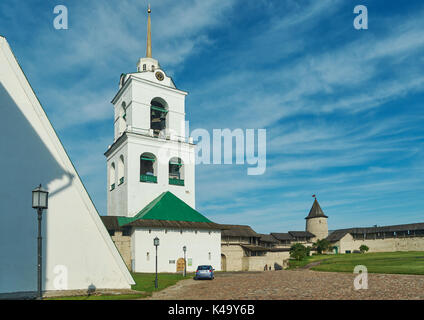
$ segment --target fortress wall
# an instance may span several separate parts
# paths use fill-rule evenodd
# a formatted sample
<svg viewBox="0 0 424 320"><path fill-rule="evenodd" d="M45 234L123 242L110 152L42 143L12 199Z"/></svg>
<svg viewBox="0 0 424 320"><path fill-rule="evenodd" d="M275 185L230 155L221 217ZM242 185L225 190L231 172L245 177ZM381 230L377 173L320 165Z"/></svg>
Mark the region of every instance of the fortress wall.
<svg viewBox="0 0 424 320"><path fill-rule="evenodd" d="M229 245L223 244L221 247L221 252L226 258L226 271L264 271L264 265L271 266L272 271L273 269L274 271L277 263L277 270L279 267L285 268L287 265L287 261L285 261L289 259L289 251L279 252L267 252L265 256L254 256L246 257L241 246L237 245Z"/></svg>
<svg viewBox="0 0 424 320"><path fill-rule="evenodd" d="M244 255L243 249L238 245L228 245L225 244L221 245L221 254L225 255L226 259L226 271L242 271L243 269L243 262L242 262Z"/></svg>
<svg viewBox="0 0 424 320"><path fill-rule="evenodd" d="M267 265L268 271L271 265L271 270L275 270L281 268L287 268L287 261L289 258L289 252L267 252L266 256L259 256L243 257L244 262L245 266L245 271L264 271L264 266Z"/></svg>
<svg viewBox="0 0 424 320"><path fill-rule="evenodd" d="M129 236L124 236L122 235L122 231L115 231L115 234L111 237L120 254L124 261L128 269L131 270L131 237Z"/></svg>
<svg viewBox="0 0 424 320"><path fill-rule="evenodd" d="M406 251L424 251L424 237L414 237L396 238L376 239L354 240L350 234L346 234L340 241L338 241L335 245L339 247L339 253L345 253L346 250L350 250L352 252L355 250L359 250L360 245L365 245L369 247L369 252L383 252Z"/></svg>

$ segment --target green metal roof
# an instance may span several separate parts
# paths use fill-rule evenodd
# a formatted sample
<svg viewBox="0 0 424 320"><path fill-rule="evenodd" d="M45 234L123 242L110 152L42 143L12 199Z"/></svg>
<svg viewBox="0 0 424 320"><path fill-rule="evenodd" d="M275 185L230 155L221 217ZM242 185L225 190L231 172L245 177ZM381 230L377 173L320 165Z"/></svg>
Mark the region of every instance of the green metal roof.
<svg viewBox="0 0 424 320"><path fill-rule="evenodd" d="M202 222L206 222L210 223L212 222L169 191L163 193L151 202L136 215L132 218L124 217L118 217L119 227L137 220L158 220L179 221Z"/></svg>

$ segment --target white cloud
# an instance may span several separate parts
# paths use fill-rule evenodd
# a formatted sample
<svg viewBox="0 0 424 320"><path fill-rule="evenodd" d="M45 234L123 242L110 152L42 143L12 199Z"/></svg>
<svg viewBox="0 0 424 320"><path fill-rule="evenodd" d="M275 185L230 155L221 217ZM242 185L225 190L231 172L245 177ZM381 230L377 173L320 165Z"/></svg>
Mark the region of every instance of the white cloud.
<svg viewBox="0 0 424 320"><path fill-rule="evenodd" d="M414 114L415 119L391 114L377 122L372 114L385 104L422 91L424 79L420 72L424 64L421 54L424 45L422 12L415 12L399 24L381 20L381 33L377 34L371 29L357 37L355 41L336 41L332 30L322 34L322 47L309 35L329 17L337 15L343 1L287 1L285 12L273 12L276 4L264 1L260 4L267 8L270 18L259 21L255 32L243 34L246 39L235 39L234 49L215 52L224 67L217 66L216 77L205 77L205 81L192 80L187 108L192 118L192 128L268 128L269 167L266 175L257 177L246 176L246 167L204 166L197 168L197 201L210 217L226 222L260 225L262 231L303 228L303 219L310 207L310 194L318 192L323 196L322 205L333 214L338 205L382 199L383 195L422 189L422 137L410 135L417 130L420 115ZM146 32L146 2L124 0L117 2L106 1L86 3L83 7L71 3L70 29L66 32L41 29L29 40L30 74L36 79L47 110L56 127L64 131L77 128L78 124L91 125L108 122L111 133L113 124L110 100L116 91L120 72L134 72L137 59L145 54ZM172 73L191 67L190 57L220 44L210 31L232 27L231 16L238 13L231 10L238 1L165 0L152 4L153 52L167 72ZM111 141L108 137L79 146L87 137L74 137L70 147L79 171L85 178L99 201L105 202L105 179L103 150ZM351 217L367 210L366 203L344 212ZM7 11L10 19L22 3ZM33 25L38 20L29 17Z"/></svg>

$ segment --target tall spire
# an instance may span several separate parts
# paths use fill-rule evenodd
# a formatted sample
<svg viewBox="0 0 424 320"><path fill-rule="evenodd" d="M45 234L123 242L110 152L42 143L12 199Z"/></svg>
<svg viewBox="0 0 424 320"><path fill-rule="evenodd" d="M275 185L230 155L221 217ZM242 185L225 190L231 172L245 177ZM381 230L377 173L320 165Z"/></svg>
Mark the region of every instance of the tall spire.
<svg viewBox="0 0 424 320"><path fill-rule="evenodd" d="M152 58L152 52L151 35L151 21L150 12L151 14L150 3L148 6L148 16L147 33L147 43L146 54L146 58Z"/></svg>

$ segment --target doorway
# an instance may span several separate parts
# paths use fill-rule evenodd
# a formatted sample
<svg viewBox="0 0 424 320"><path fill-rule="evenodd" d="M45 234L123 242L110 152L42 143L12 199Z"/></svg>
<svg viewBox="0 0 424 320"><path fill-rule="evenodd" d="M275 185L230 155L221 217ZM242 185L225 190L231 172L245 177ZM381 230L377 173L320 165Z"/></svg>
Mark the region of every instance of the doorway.
<svg viewBox="0 0 424 320"><path fill-rule="evenodd" d="M179 272L183 272L184 270L185 265L185 261L184 258L179 258L177 261L176 267L176 271Z"/></svg>
<svg viewBox="0 0 424 320"><path fill-rule="evenodd" d="M223 271L227 271L226 268L226 256L223 254L221 254L221 270Z"/></svg>

